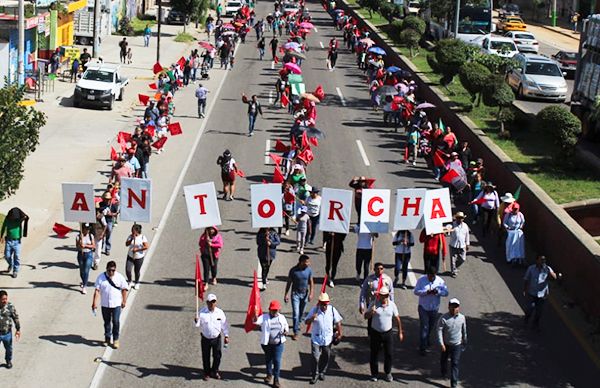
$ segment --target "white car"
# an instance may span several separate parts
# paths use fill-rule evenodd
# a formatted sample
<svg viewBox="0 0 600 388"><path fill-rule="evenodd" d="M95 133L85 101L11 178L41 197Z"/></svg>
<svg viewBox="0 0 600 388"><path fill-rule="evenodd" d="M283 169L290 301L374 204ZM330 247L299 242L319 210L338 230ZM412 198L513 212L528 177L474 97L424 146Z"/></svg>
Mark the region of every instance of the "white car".
<svg viewBox="0 0 600 388"><path fill-rule="evenodd" d="M235 15L242 6L243 5L241 1L231 0L233 1L227 1L225 7L225 16L229 16L231 17Z"/></svg>
<svg viewBox="0 0 600 388"><path fill-rule="evenodd" d="M285 2L287 3L283 3L283 10L284 14L294 14L298 12L299 10L299 5L293 2Z"/></svg>
<svg viewBox="0 0 600 388"><path fill-rule="evenodd" d="M421 9L421 5L420 1L409 1L407 7L407 14L410 15L418 15Z"/></svg>
<svg viewBox="0 0 600 388"><path fill-rule="evenodd" d="M520 52L512 39L504 37L499 37L490 35L486 35L481 41L481 45L482 51L488 54L498 55L502 57L511 58Z"/></svg>
<svg viewBox="0 0 600 388"><path fill-rule="evenodd" d="M78 107L85 103L103 106L107 106L110 111L113 107L115 100L123 100L124 92L124 87L128 84L129 80L120 75L120 66L117 64L112 64L95 62L89 65L79 81L77 82L73 96L73 106Z"/></svg>
<svg viewBox="0 0 600 388"><path fill-rule="evenodd" d="M539 51L539 43L533 34L529 32L515 31L509 31L503 36L513 40L517 47L520 52L531 52L537 54Z"/></svg>
<svg viewBox="0 0 600 388"><path fill-rule="evenodd" d="M517 55L513 58L517 66L509 71L506 77L507 82L517 93L517 97L521 99L528 98L534 98L554 100L558 102L564 102L567 96L568 87L563 74L557 62L549 58L540 55L523 53Z"/></svg>

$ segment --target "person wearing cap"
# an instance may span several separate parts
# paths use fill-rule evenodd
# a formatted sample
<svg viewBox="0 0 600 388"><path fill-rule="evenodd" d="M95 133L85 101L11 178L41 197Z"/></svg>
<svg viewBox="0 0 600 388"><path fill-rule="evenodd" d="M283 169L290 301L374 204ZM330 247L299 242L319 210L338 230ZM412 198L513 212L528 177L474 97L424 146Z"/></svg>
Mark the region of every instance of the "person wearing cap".
<svg viewBox="0 0 600 388"><path fill-rule="evenodd" d="M441 297L448 296L448 290L444 280L438 276L435 268L429 268L426 275L421 276L415 285L414 294L419 296L418 309L420 328L420 348L421 355L425 356L430 343L430 335L436 324L437 320Z"/></svg>
<svg viewBox="0 0 600 388"><path fill-rule="evenodd" d="M296 195L298 200L301 204L305 205L306 201L308 198L312 189L312 188L307 182L306 176L301 176L297 184L295 185Z"/></svg>
<svg viewBox="0 0 600 388"><path fill-rule="evenodd" d="M298 264L291 268L288 274L284 297L284 302L288 304L289 300L288 293L291 287L291 293L293 321L293 331L292 340L296 340L300 329L300 323L305 311L306 304L312 300L314 287L314 279L309 256L305 255L301 255L298 260Z"/></svg>
<svg viewBox="0 0 600 388"><path fill-rule="evenodd" d="M527 326L532 315L533 315L533 325L535 330L540 331L539 325L545 301L549 294L549 280L552 279L556 280L562 278L562 273L555 273L551 267L546 264L546 258L543 254L536 257L536 263L529 266L526 271L524 278L523 296L528 298L524 319L524 325Z"/></svg>
<svg viewBox="0 0 600 388"><path fill-rule="evenodd" d="M308 240L309 244L313 245L316 234L317 228L319 224L320 216L320 212L322 199L319 194L320 190L316 187L312 187L310 192L310 196L305 200L305 204L307 208L307 213L310 218L311 229L308 235Z"/></svg>
<svg viewBox="0 0 600 388"><path fill-rule="evenodd" d="M484 189L479 194L471 203L472 204L477 203L479 207L483 214L482 228L484 238L489 231L492 223L497 217L497 210L499 207L499 197L495 186L491 182L487 182L484 186Z"/></svg>
<svg viewBox="0 0 600 388"><path fill-rule="evenodd" d="M360 232L360 223L354 227L354 232L358 234L355 258L355 267L356 273L355 280L361 283L368 277L370 264L372 259L374 240L379 237L378 233L366 233ZM364 271L364 278L361 276Z"/></svg>
<svg viewBox="0 0 600 388"><path fill-rule="evenodd" d="M523 230L525 222L525 217L520 211L520 205L514 201L511 206L511 211L505 214L502 223L503 228L506 230L507 234L505 249L507 262L508 262L514 265L521 265L524 263L525 255L525 240Z"/></svg>
<svg viewBox="0 0 600 388"><path fill-rule="evenodd" d="M328 280L328 286L334 289L335 283L334 285L337 273L337 269L341 256L344 251L344 241L347 235L346 233L330 232L323 232L323 242L325 249L326 262L325 269Z"/></svg>
<svg viewBox="0 0 600 388"><path fill-rule="evenodd" d="M411 250L414 245L414 238L412 233L408 230L398 230L394 236L392 245L393 244L395 252L394 287L398 285L400 272L402 272L402 282L399 287L406 290L406 280L408 272L408 267L411 257Z"/></svg>
<svg viewBox="0 0 600 388"><path fill-rule="evenodd" d="M384 273L385 268L381 262L374 263L374 272L365 278L361 286L359 297L359 314L364 315L366 309L373 301L377 296L377 291L379 287L380 278L382 283L382 287L387 287L390 292L390 300L394 301L393 286L393 282L390 276ZM369 320L369 329L371 326Z"/></svg>
<svg viewBox="0 0 600 388"><path fill-rule="evenodd" d="M223 200L230 201L234 199L235 187L235 180L238 169L236 162L231 153L227 148L220 157L219 156L216 162L221 168L221 177L223 185Z"/></svg>
<svg viewBox="0 0 600 388"><path fill-rule="evenodd" d="M328 293L321 293L318 299L318 304L310 310L305 321L306 325L311 325L311 351L313 359L311 369L311 384L315 384L319 380L324 380L330 357L332 343L336 344L340 342L343 336L342 329L342 317L334 306L330 304L330 299Z"/></svg>
<svg viewBox="0 0 600 388"><path fill-rule="evenodd" d="M272 228L260 228L256 237L258 259L261 266L262 284L262 291L266 290L266 286L268 283L268 275L271 264L276 258L277 247L281 241L277 232Z"/></svg>
<svg viewBox="0 0 600 388"><path fill-rule="evenodd" d="M467 335L466 318L460 311L460 302L456 297L449 300L448 312L442 315L439 320L437 325L438 335L438 342L441 348L441 356L440 361L441 369L441 373L444 378L447 378L447 369L448 357L451 361L451 373L450 377L451 383L451 387L457 387L459 376L459 365L461 354L467 344Z"/></svg>
<svg viewBox="0 0 600 388"><path fill-rule="evenodd" d="M217 307L217 299L216 295L211 293L207 297L207 306L200 309L194 319L197 327L199 327L201 332L201 345L204 379L205 382L210 378L221 379L219 369L222 353L222 337L225 344L229 344L229 327L226 316L222 309ZM211 351L213 361L211 366Z"/></svg>
<svg viewBox="0 0 600 388"><path fill-rule="evenodd" d="M456 278L458 271L458 267L466 261L466 257L470 242L470 230L468 226L464 221L466 215L461 211L454 214L454 220L451 226L447 231L449 235L448 243L450 251L451 267L451 276Z"/></svg>
<svg viewBox="0 0 600 388"><path fill-rule="evenodd" d="M304 254L304 250L307 238L307 237L312 231L311 227L310 218L307 213L307 207L303 205L299 209L296 218L296 239L297 243L296 247L296 251L300 253L300 254Z"/></svg>
<svg viewBox="0 0 600 388"><path fill-rule="evenodd" d="M498 233L497 238L498 246L502 246L503 239L507 237L507 230L503 224L504 217L511 212L514 205L517 204L516 199L509 191L500 197L500 204L497 211L497 219Z"/></svg>
<svg viewBox="0 0 600 388"><path fill-rule="evenodd" d="M284 344L289 330L289 326L285 317L280 313L281 305L278 300L271 300L268 312L254 318L254 324L261 329L260 339L260 343L265 355L266 369L266 376L263 381L267 384L271 384L275 388L280 387L280 376L281 362L284 350Z"/></svg>
<svg viewBox="0 0 600 388"><path fill-rule="evenodd" d="M386 286L382 286L378 294L370 303L368 308L364 314L364 318L371 321L371 328L369 337L370 341L370 363L371 381L377 381L378 377L378 357L382 346L384 353L384 365L385 381L392 382L393 378L391 372L392 366L393 344L393 322L396 321L398 328L398 338L401 343L404 338L404 334L397 306L394 302L390 300L391 290Z"/></svg>
<svg viewBox="0 0 600 388"><path fill-rule="evenodd" d="M115 270L117 266L115 261L109 261L106 266L106 271L100 274L97 278L95 284L95 289L91 308L95 314L99 298L104 325L104 337L103 346L108 346L113 340L112 345L115 349L119 349L120 320L121 312L126 306L128 291L128 284L124 276Z"/></svg>
<svg viewBox="0 0 600 388"><path fill-rule="evenodd" d="M94 238L90 231L90 224L83 224L79 233L76 238L77 256L81 281L80 286L80 290L83 295L87 293L86 289L89 278L90 270L93 264L93 252L96 247Z"/></svg>
<svg viewBox="0 0 600 388"><path fill-rule="evenodd" d="M197 99L198 110L198 114L199 118L204 118L205 116L206 105L207 95L209 91L201 84L199 84L195 92L195 96Z"/></svg>

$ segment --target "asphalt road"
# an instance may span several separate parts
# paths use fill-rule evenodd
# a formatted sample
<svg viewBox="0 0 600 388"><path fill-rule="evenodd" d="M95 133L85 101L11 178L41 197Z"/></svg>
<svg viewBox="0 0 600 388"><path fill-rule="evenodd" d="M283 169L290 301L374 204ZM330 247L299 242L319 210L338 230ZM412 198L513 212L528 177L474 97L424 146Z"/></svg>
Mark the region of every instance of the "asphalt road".
<svg viewBox="0 0 600 388"><path fill-rule="evenodd" d="M243 325L253 271L257 267L255 234L250 225L250 185L269 178L274 167L264 159L266 142L286 138L291 121L285 110L267 107L277 70L272 70L270 61L257 60L254 35L250 33L248 41L238 49L235 68L228 77L218 98L199 147L184 180L184 185L209 181L220 183L216 157L228 147L248 178L238 181L236 201L220 203L225 245L219 264L219 284L212 287L231 324L231 344L224 354L221 368L224 381L201 383L205 386L246 386L262 384L264 363L257 332L244 334ZM460 383L466 387L538 386L543 387L591 386L600 374L583 352L569 331L549 307L545 312L542 333L536 334L522 328L521 270L510 269L503 262L503 254L496 249L495 239L482 241L474 237L469 257L458 279L446 277L451 297L460 297L469 328L469 347L463 355ZM122 332L121 348L108 360L99 387L195 387L201 378L200 335L194 324L194 260L199 232L190 230L182 195L168 216L163 233L136 299ZM376 186L382 188L437 187L423 161L415 167L399 164L402 135L381 126L381 114L370 111L364 80L354 63L354 57L343 49L336 71L330 72L325 69L326 51L320 48L320 41L326 46L331 36L338 36L319 4L312 1L308 4L318 31L311 34L309 58L302 66L308 90L313 90L321 82L328 97L318 107L318 124L328 135L315 151L316 161L308 168L309 183L315 186L344 188L353 175L367 175L377 179ZM356 237L351 235L345 240L346 251L340 263L339 283L328 291L334 304L344 316L344 340L337 348L326 382L348 387L365 387L369 376L366 325L357 312L358 287L354 279L354 252ZM417 298L408 290L395 290L395 300L399 307L406 336L402 344L396 343L393 373L396 381L406 386L444 386L449 384L439 378L437 350L422 358L417 352L418 338ZM307 337L286 343L282 375L284 386L305 386L309 381L310 345ZM285 237L271 271L269 288L261 294L264 307L272 298L282 300L287 270L297 262L297 254L290 250L294 236ZM246 138L247 118L240 97L240 91L259 94L266 116L258 120L256 136ZM390 235L377 239L375 258L391 267L393 256ZM183 91L185 99L178 98L178 114L196 114L192 88ZM324 273L324 253L311 247L308 252L319 282ZM412 260L417 278L422 273L421 248L417 243ZM257 8L258 16L264 16L273 5L260 2ZM291 320L291 306L284 304L283 313ZM357 140L364 146L366 159L358 152Z"/></svg>

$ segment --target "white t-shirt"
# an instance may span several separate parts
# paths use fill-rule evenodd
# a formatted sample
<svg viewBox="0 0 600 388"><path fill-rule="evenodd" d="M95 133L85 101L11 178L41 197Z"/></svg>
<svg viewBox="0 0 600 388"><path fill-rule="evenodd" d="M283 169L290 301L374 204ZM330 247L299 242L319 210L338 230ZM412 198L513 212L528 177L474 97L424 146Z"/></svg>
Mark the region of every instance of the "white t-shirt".
<svg viewBox="0 0 600 388"><path fill-rule="evenodd" d="M146 250L139 251L133 252L133 248L143 248L143 244L148 242L146 236L142 234L132 239L132 241L130 245L129 246L128 256L133 258L134 259L140 259L144 257L146 253Z"/></svg>
<svg viewBox="0 0 600 388"><path fill-rule="evenodd" d="M376 309L375 307L376 314L373 315L371 323L371 328L378 332L383 333L387 332L392 329L394 317L400 316L396 305L391 299L385 307L376 301L372 302L376 304ZM373 305L369 305L369 309L371 309Z"/></svg>
<svg viewBox="0 0 600 388"><path fill-rule="evenodd" d="M320 210L322 198L319 196L315 197L317 198L313 198L310 196L306 199L307 213L310 217L315 217L319 215L320 214Z"/></svg>
<svg viewBox="0 0 600 388"><path fill-rule="evenodd" d="M121 306L122 302L122 295L121 291L123 289L128 290L128 283L124 276L118 272L114 273L112 280L116 287L120 288L121 290L119 290L111 285L106 276L106 272L102 272L98 277L95 283L95 289L99 289L100 293L101 307L113 308Z"/></svg>

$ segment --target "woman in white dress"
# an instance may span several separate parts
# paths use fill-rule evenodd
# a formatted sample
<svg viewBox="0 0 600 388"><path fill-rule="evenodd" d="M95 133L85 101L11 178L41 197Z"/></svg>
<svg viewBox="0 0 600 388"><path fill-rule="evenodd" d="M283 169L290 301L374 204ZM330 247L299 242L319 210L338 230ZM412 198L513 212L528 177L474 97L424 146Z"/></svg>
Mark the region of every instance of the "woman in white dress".
<svg viewBox="0 0 600 388"><path fill-rule="evenodd" d="M525 223L524 215L520 211L520 206L517 202L512 205L512 210L504 216L503 225L507 232L506 247L506 260L514 265L519 264L523 264L525 256L525 240L523 230L522 230Z"/></svg>

